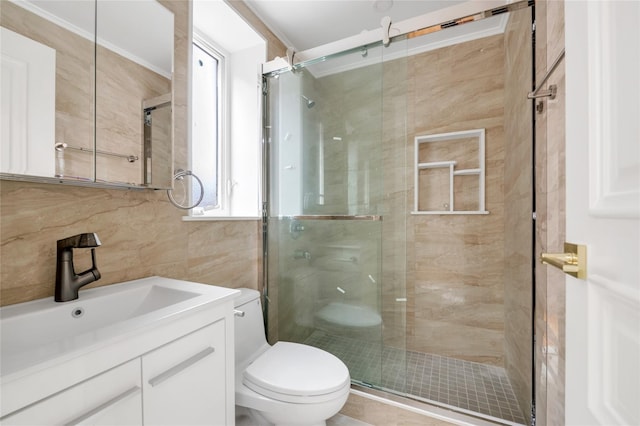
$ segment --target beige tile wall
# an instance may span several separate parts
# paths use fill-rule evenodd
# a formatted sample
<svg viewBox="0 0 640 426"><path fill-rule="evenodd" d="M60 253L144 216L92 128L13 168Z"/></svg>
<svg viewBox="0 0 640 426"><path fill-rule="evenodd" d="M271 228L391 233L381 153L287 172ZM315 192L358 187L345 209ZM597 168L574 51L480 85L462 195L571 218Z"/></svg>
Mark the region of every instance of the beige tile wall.
<svg viewBox="0 0 640 426"><path fill-rule="evenodd" d="M531 109L531 101L526 100L526 94L530 91L532 78L531 33L531 10L527 8L511 13L505 34L505 94L505 125L505 265L504 295L505 299L505 366L525 419L530 419L532 395L532 317L533 313L532 262L532 214L533 202L532 183L533 152L532 148L533 136Z"/></svg>
<svg viewBox="0 0 640 426"><path fill-rule="evenodd" d="M551 75L545 88L552 84L559 86L556 100L543 100L543 112L536 115L536 187L538 216L536 234L536 255L545 252L559 252L566 237L565 222L565 80L564 62ZM536 410L537 424L564 425L565 375L565 298L564 273L554 268L541 265L536 270L536 310L535 325L537 340L535 348L536 398ZM564 47L564 1L542 1L536 3L536 80L540 81Z"/></svg>
<svg viewBox="0 0 640 426"><path fill-rule="evenodd" d="M4 305L22 302L53 295L55 275L55 243L57 239L83 232L97 232L103 244L96 252L98 265L103 277L92 286L100 286L151 275L160 275L231 287L258 287L260 226L256 221L204 222L184 222L180 220L184 212L173 207L168 201L164 191L113 190L5 181L0 181L0 304ZM187 81L189 38L188 17L189 1L162 1L176 16L174 97L176 168L186 165L187 121ZM78 270L89 262L88 253L77 253ZM93 99L85 99L89 106Z"/></svg>
<svg viewBox="0 0 640 426"><path fill-rule="evenodd" d="M0 11L0 24L5 28L28 37L56 50L56 141L64 142L71 146L93 149L94 83L93 68L94 62L94 50L93 43L31 13L11 2L3 2ZM64 153L71 160L67 166L67 174L89 179L93 178L92 156L84 153L69 150Z"/></svg>
<svg viewBox="0 0 640 426"><path fill-rule="evenodd" d="M171 92L171 81L166 78L107 49L99 46L97 50L96 99L96 146L98 150L140 157L138 161L130 162L122 158L96 154L96 177L97 181L122 182L138 185L143 185L143 117L142 102Z"/></svg>
<svg viewBox="0 0 640 426"><path fill-rule="evenodd" d="M408 58L408 128L406 168L408 176L412 177L414 136L482 128L486 129L486 208L489 215L445 215L409 216L407 220L407 349L497 365L503 365L504 321L503 293L504 259L504 224L503 173L505 149L504 144L504 36L498 35L435 50ZM413 180L409 178L407 187L412 210Z"/></svg>
<svg viewBox="0 0 640 426"><path fill-rule="evenodd" d="M382 84L384 89L382 93L382 186L382 207L381 212L384 217L382 224L382 315L384 326L384 345L404 349L407 345L407 339L411 330L407 329L408 314L408 304L401 300L406 299L411 287L407 285L407 252L409 248L407 241L408 230L407 223L407 212L412 206L411 192L407 190L409 183L413 176L406 162L409 152L413 152L407 132L407 120L410 108L407 95L413 88L415 80L408 78L411 62L407 59L384 62Z"/></svg>

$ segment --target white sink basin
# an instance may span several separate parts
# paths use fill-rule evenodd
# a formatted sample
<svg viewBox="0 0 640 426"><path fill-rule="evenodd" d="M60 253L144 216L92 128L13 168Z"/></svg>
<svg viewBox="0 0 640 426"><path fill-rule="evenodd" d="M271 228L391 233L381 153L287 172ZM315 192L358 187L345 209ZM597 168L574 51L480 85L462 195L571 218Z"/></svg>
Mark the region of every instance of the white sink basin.
<svg viewBox="0 0 640 426"><path fill-rule="evenodd" d="M81 352L136 331L169 321L178 316L213 302L226 300L240 293L231 289L157 277L143 279L81 291L78 300L59 303L50 298L13 305L0 308L0 377L4 383L12 374L35 368L41 368L57 359L74 356Z"/></svg>

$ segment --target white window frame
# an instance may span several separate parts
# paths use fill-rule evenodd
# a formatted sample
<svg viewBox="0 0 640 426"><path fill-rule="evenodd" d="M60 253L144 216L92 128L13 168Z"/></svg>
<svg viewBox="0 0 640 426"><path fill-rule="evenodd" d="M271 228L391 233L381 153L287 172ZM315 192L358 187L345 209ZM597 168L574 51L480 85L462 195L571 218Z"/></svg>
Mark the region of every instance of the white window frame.
<svg viewBox="0 0 640 426"><path fill-rule="evenodd" d="M230 125L229 120L228 76L227 61L228 53L196 31L194 31L192 44L197 46L215 58L218 62L218 96L217 117L218 123L217 130L218 134L217 181L217 200L218 204L211 209L206 209L199 207L190 210L190 217L207 218L218 216L230 216L230 195L229 186L230 178L229 174L231 161L228 131ZM191 164L191 145L190 143L189 156L189 161Z"/></svg>
<svg viewBox="0 0 640 426"><path fill-rule="evenodd" d="M219 95L222 99L220 111L220 146L219 185L220 207L216 209L205 210L197 207L189 211L188 215L182 218L186 221L219 220L260 220L262 216L262 138L262 65L267 59L267 41L238 15L233 9L224 2L213 2L196 0L193 8L199 10L197 17L192 15L192 30L189 36L200 47L202 42L225 57L224 69L220 71L221 87ZM225 29L225 24L232 24L233 30ZM192 150L192 138L187 149ZM190 104L189 115L194 114ZM193 97L193 87L188 96ZM189 67L195 66L190 60Z"/></svg>

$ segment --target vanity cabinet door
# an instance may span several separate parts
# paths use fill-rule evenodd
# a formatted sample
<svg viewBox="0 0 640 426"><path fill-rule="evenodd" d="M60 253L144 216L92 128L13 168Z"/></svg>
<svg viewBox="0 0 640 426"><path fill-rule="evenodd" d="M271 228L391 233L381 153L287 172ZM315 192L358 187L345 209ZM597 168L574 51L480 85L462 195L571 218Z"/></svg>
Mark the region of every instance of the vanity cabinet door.
<svg viewBox="0 0 640 426"><path fill-rule="evenodd" d="M86 424L95 425L142 425L142 404L140 370L140 359L135 359L76 385L34 404L2 419L2 425L82 425Z"/></svg>
<svg viewBox="0 0 640 426"><path fill-rule="evenodd" d="M159 348L142 357L143 397L143 408L145 425L224 425L226 417L225 348L225 320L222 319Z"/></svg>

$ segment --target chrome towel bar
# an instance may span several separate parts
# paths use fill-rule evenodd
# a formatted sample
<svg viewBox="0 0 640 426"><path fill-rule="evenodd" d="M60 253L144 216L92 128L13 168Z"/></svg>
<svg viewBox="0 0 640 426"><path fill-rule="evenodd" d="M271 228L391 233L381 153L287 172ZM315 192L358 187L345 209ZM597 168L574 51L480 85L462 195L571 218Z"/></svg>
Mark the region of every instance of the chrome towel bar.
<svg viewBox="0 0 640 426"><path fill-rule="evenodd" d="M542 80L535 89L527 95L527 99L535 99L541 97L548 97L554 100L557 92L557 86L555 85L550 86L550 89L542 91L540 90L565 56L565 50L563 49L547 72Z"/></svg>

